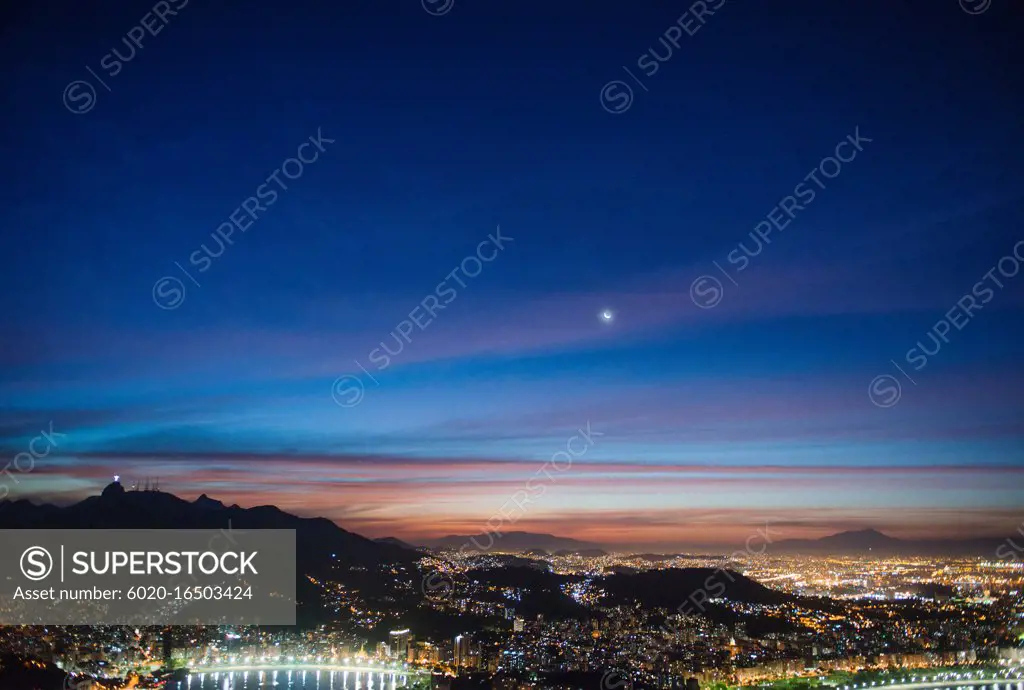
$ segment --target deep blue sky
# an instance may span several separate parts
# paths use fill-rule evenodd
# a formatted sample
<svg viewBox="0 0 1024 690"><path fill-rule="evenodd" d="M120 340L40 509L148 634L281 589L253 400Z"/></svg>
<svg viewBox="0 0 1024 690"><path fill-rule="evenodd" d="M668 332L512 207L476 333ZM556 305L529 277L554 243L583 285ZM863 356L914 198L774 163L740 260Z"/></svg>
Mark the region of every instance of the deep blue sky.
<svg viewBox="0 0 1024 690"><path fill-rule="evenodd" d="M5 484L9 493L65 501L97 489L110 474L165 477L168 488L328 515L359 531L417 538L450 531L477 531L588 421L601 435L514 520L518 525L611 543L671 544L740 536L767 517L802 535L871 524L901 534L1009 532L1022 518L1022 277L1001 275L990 296L917 371L908 352L919 342L935 351L927 333L1024 238L1024 101L1019 83L1021 11L1005 0L972 15L956 1L839 3L727 1L700 25L686 3L460 1L435 17L417 0L211 4L190 0L111 77L104 64L154 4L117 2L84 11L72 3L23 7L3 35L5 75L0 375L4 463L50 423L67 434L60 447ZM286 158L318 131L334 141L202 272L189 259ZM856 131L870 140L817 195L741 272L728 257L819 162ZM380 370L372 350L395 342L392 331L499 227L513 241L463 287L448 279L458 296ZM689 29L651 77L637 63L686 12ZM608 113L601 90L614 79L632 85L634 99L626 112ZM76 79L97 89L94 108L76 115L61 97ZM154 303L154 284L167 275L183 282L184 301L167 310ZM724 289L719 305L695 305L690 287L704 275L697 300ZM68 103L83 105L81 84Z"/></svg>

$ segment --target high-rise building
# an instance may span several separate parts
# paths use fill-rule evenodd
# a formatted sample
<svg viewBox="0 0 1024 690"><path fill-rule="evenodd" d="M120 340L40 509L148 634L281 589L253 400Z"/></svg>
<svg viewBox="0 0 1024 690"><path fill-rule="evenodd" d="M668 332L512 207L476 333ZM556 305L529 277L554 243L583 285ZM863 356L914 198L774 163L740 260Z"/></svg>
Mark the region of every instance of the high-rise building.
<svg viewBox="0 0 1024 690"><path fill-rule="evenodd" d="M437 664L440 660L440 651L438 647L428 642L417 642L410 647L415 648L414 662L421 664Z"/></svg>
<svg viewBox="0 0 1024 690"><path fill-rule="evenodd" d="M514 622L513 629L515 633L520 633L524 631L525 625L525 620L520 617L515 617Z"/></svg>
<svg viewBox="0 0 1024 690"><path fill-rule="evenodd" d="M502 667L511 671L522 671L526 669L525 656L522 651L514 650L505 650L502 655Z"/></svg>
<svg viewBox="0 0 1024 690"><path fill-rule="evenodd" d="M162 659L164 664L169 667L171 665L174 646L173 627L169 626L164 628L162 634Z"/></svg>
<svg viewBox="0 0 1024 690"><path fill-rule="evenodd" d="M456 669L471 668L472 664L470 649L470 645L471 639L469 635L459 635L454 638L453 653L453 661Z"/></svg>
<svg viewBox="0 0 1024 690"><path fill-rule="evenodd" d="M398 660L408 660L411 633L410 629L403 629L401 630L394 630L389 633L389 645L391 653Z"/></svg>

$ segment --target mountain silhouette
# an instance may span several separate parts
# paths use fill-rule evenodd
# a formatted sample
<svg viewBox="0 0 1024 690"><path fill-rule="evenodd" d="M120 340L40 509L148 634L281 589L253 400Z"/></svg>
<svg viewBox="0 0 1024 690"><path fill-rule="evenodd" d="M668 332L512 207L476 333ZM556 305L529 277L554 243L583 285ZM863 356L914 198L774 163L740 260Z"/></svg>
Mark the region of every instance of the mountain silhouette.
<svg viewBox="0 0 1024 690"><path fill-rule="evenodd" d="M605 592L612 598L621 602L637 602L645 607L676 609L682 602L696 598L698 602L719 597L732 601L770 605L796 601L798 597L770 589L735 571L702 567L692 568L669 568L630 573L623 572L603 577L597 581Z"/></svg>
<svg viewBox="0 0 1024 690"><path fill-rule="evenodd" d="M957 557L974 556L1001 558L1009 539L995 538L905 540L889 536L875 529L870 528L843 532L817 539L792 539L775 542L767 546L770 553L795 553L841 555L953 556ZM1016 543L1024 543L1018 535Z"/></svg>
<svg viewBox="0 0 1024 690"><path fill-rule="evenodd" d="M383 544L389 544L413 551L417 550L420 548L394 537L382 537L374 539L375 542Z"/></svg>
<svg viewBox="0 0 1024 690"><path fill-rule="evenodd" d="M575 553L583 551L596 551L600 548L597 544L548 534L519 531L497 533L486 533L474 535L449 535L425 544L431 549L459 549L464 547L467 552L483 551L494 552L519 552L542 551L549 553L560 551Z"/></svg>
<svg viewBox="0 0 1024 690"><path fill-rule="evenodd" d="M326 518L304 518L292 515L270 505L245 508L234 505L228 507L204 494L192 502L162 491L126 491L119 482L106 486L101 494L64 507L46 504L38 505L26 500L0 502L0 529L194 529L223 530L294 529L296 534L297 593L299 601L298 618L304 622L320 618L319 601L306 576L342 578L348 570L379 572L392 564L410 564L422 555L392 542L378 542L344 530Z"/></svg>
<svg viewBox="0 0 1024 690"><path fill-rule="evenodd" d="M416 558L416 554L393 543L378 542L344 530L326 518L304 518L289 514L272 505L243 508L236 505L228 507L204 494L192 502L162 491L126 491L120 483L114 482L106 487L99 496L92 496L70 506L36 505L26 500L0 503L0 528L51 529L295 529L298 552L324 552L329 559L334 552L348 565L371 565L388 561L406 561Z"/></svg>

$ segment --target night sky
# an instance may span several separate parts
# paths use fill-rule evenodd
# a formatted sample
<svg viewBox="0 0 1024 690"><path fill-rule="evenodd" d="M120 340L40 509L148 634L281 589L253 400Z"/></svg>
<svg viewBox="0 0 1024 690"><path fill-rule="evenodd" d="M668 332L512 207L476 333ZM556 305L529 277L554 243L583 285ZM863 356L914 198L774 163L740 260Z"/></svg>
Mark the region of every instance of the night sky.
<svg viewBox="0 0 1024 690"><path fill-rule="evenodd" d="M644 548L737 543L768 521L785 536L810 537L871 526L897 536L1009 535L1024 518L1024 272L1024 189L1021 9L1009 0L901 2L642 2L439 0L240 2L169 1L22 6L3 32L4 95L0 377L0 496L66 503L97 492L117 473L125 483L156 477L166 491L330 517L354 532L416 541L495 525Z"/></svg>

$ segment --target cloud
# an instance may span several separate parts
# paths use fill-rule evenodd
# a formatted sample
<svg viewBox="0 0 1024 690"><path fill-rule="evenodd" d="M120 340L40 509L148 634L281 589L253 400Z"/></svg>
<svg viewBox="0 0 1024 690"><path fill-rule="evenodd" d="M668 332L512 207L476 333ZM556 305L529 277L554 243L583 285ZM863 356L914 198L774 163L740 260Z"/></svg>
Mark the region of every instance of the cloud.
<svg viewBox="0 0 1024 690"><path fill-rule="evenodd" d="M494 458L457 459L372 456L269 456L234 453L206 454L161 454L101 453L37 463L36 470L19 484L19 491L62 503L98 492L114 473L128 482L159 477L164 488L190 500L205 492L229 504L272 504L301 515L330 517L347 529L368 535L423 539L454 532L480 532L488 518L501 513L515 494L525 497L529 479L546 487L540 496L529 490L530 500L515 522L515 529L549 532L604 543L662 544L701 543L701 530L712 530L717 543L725 543L767 516L785 526L789 536L813 536L859 525L883 525L896 534L993 534L1019 520L1023 466L790 466L596 462L579 459L565 472L549 472L550 480L538 473L542 463ZM989 506L978 508L977 497L985 496Z"/></svg>

